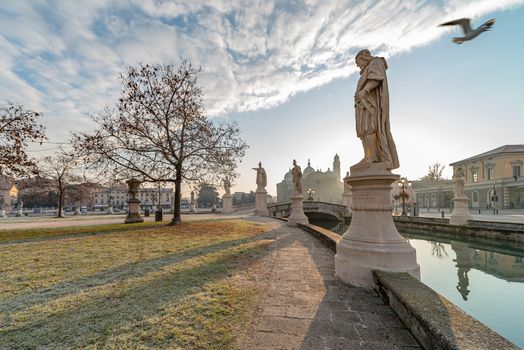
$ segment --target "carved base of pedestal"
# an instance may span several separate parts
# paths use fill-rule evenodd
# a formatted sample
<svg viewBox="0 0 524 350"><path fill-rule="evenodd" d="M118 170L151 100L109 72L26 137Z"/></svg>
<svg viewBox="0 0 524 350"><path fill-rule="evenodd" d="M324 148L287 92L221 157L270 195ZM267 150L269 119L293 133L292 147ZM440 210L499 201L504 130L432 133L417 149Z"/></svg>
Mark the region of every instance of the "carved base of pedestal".
<svg viewBox="0 0 524 350"><path fill-rule="evenodd" d="M391 184L400 177L385 169L385 165L381 163L373 163L371 164L359 164L351 168L351 175L349 179L352 190L352 220L350 226L337 245L337 253L335 257L335 274L344 281L360 287L372 288L373 284L372 270L381 270L395 272L406 272L420 279L420 269L416 259L416 252L406 239L399 234L393 222L391 203Z"/></svg>
<svg viewBox="0 0 524 350"><path fill-rule="evenodd" d="M457 197L453 199L454 203L454 209L450 217L449 223L453 225L465 225L469 222L467 221L472 219L468 209L468 197Z"/></svg>
<svg viewBox="0 0 524 350"><path fill-rule="evenodd" d="M225 214L229 214L233 213L233 204L232 195L230 194L225 194L222 198L223 204L222 213Z"/></svg>
<svg viewBox="0 0 524 350"><path fill-rule="evenodd" d="M114 212L113 207L108 207L106 211L106 214L110 214L110 215L114 214Z"/></svg>
<svg viewBox="0 0 524 350"><path fill-rule="evenodd" d="M269 212L267 206L267 191L263 190L262 191L258 190L255 192L256 198L255 196L256 202L256 206L254 211L254 215L259 216L268 216Z"/></svg>
<svg viewBox="0 0 524 350"><path fill-rule="evenodd" d="M140 208L140 201L137 199L130 199L128 202L128 213L125 220L125 223L140 223L144 221L139 212Z"/></svg>
<svg viewBox="0 0 524 350"><path fill-rule="evenodd" d="M303 210L303 196L294 196L290 198L292 199L291 211L290 215L288 218L287 225L292 226L297 226L297 224L307 224L310 222L309 221Z"/></svg>
<svg viewBox="0 0 524 350"><path fill-rule="evenodd" d="M189 213L193 214L197 213L197 210L195 205L193 205L195 204L191 205Z"/></svg>

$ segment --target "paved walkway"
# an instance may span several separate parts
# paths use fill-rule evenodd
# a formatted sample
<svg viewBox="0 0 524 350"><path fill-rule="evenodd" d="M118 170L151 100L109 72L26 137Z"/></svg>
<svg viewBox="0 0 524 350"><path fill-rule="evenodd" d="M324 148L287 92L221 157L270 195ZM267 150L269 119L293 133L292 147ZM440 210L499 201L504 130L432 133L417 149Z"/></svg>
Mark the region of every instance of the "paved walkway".
<svg viewBox="0 0 524 350"><path fill-rule="evenodd" d="M264 295L258 306L249 332L243 344L243 349L389 349L420 349L418 344L391 309L371 290L353 287L340 281L334 274L334 252L325 246L316 238L299 228L286 227L284 222L276 231L276 249L270 278Z"/></svg>

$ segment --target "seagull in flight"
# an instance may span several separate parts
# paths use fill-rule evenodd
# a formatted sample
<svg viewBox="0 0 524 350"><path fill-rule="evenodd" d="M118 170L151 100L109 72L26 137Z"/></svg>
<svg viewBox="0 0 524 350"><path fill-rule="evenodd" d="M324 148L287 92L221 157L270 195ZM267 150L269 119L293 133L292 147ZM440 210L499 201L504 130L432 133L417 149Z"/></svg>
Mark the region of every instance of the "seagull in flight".
<svg viewBox="0 0 524 350"><path fill-rule="evenodd" d="M464 32L464 37L454 37L452 40L454 43L461 44L466 41L472 40L473 39L483 32L490 30L495 23L495 19L491 19L487 21L475 29L472 29L470 24L471 20L468 18L463 18L440 24L440 26L444 26L459 25L461 26Z"/></svg>

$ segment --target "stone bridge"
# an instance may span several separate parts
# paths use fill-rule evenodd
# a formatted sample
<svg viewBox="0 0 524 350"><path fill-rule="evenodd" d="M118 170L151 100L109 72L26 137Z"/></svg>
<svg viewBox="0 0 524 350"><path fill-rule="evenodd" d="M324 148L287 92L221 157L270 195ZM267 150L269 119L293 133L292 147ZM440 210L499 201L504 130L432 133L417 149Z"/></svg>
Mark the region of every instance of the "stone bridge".
<svg viewBox="0 0 524 350"><path fill-rule="evenodd" d="M331 219L342 220L347 214L347 209L345 205L316 201L304 201L303 204L304 213L309 217L315 217L327 219L327 218ZM276 217L289 217L291 210L291 203L289 202L287 203L280 203L276 204L268 205L269 216Z"/></svg>

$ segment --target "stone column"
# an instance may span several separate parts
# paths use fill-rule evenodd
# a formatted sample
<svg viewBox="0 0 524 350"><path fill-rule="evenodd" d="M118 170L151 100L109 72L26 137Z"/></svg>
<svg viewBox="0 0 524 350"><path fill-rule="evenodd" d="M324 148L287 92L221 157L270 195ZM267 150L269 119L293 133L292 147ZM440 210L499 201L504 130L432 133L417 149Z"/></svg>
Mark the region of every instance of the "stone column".
<svg viewBox="0 0 524 350"><path fill-rule="evenodd" d="M407 272L420 280L420 269L416 259L416 252L406 239L399 234L393 222L391 200L391 184L400 177L388 171L384 163L359 163L351 168L351 175L348 180L353 194L352 213L352 220L350 226L337 244L337 253L335 257L335 272L343 281L348 282L356 286L371 288L373 285L372 270L381 270L395 272Z"/></svg>
<svg viewBox="0 0 524 350"><path fill-rule="evenodd" d="M269 212L267 206L267 191L263 188L259 187L255 193L256 206L254 211L254 215L261 216L268 216Z"/></svg>
<svg viewBox="0 0 524 350"><path fill-rule="evenodd" d="M139 223L144 221L140 214L140 200L137 199L136 196L138 192L138 188L141 182L135 179L131 179L125 182L128 184L128 198L129 196L128 205L128 213L124 223Z"/></svg>
<svg viewBox="0 0 524 350"><path fill-rule="evenodd" d="M448 222L453 225L467 225L468 221L473 219L469 213L468 204L469 200L468 200L467 196L462 196L453 198L454 206L453 211Z"/></svg>
<svg viewBox="0 0 524 350"><path fill-rule="evenodd" d="M343 179L344 183L344 191L342 195L342 204L346 206L346 215L351 217L352 213L351 207L352 203L352 194L351 189L349 183L350 178L349 177L349 172L347 172L346 177Z"/></svg>
<svg viewBox="0 0 524 350"><path fill-rule="evenodd" d="M291 198L292 202L291 207L291 212L288 218L287 225L292 226L297 226L297 224L308 224L309 222L307 217L304 213L303 208L303 199L304 197L300 194L295 193Z"/></svg>
<svg viewBox="0 0 524 350"><path fill-rule="evenodd" d="M190 210L189 212L192 214L193 214L197 213L195 197L195 195L194 191L191 191L191 195Z"/></svg>
<svg viewBox="0 0 524 350"><path fill-rule="evenodd" d="M225 193L222 198L223 204L222 213L225 214L229 214L233 213L233 205L232 196L233 195Z"/></svg>

